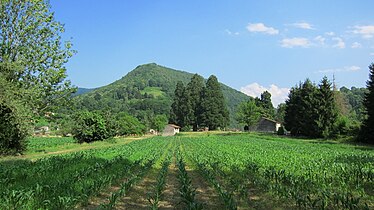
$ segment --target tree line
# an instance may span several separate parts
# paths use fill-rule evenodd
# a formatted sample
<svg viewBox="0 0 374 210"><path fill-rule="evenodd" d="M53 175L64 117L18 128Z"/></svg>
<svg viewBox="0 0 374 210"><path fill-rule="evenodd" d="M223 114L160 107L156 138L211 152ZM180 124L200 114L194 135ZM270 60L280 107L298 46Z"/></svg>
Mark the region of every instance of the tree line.
<svg viewBox="0 0 374 210"><path fill-rule="evenodd" d="M204 78L197 74L195 74L191 79L189 83L185 86L182 82L178 82L174 93L174 97L170 113L169 122L181 126L185 131L192 130L196 131L206 127L210 130L223 129L229 124L229 114L221 87L216 76L211 75L205 83Z"/></svg>

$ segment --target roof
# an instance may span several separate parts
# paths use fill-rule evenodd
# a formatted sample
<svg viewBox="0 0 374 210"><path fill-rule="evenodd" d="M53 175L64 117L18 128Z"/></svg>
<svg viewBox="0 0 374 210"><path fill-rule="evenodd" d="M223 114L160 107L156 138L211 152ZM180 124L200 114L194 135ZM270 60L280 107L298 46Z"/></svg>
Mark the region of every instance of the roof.
<svg viewBox="0 0 374 210"><path fill-rule="evenodd" d="M181 127L174 124L168 124L168 126L178 129L181 128Z"/></svg>
<svg viewBox="0 0 374 210"><path fill-rule="evenodd" d="M267 118L263 117L260 118L262 119L276 123L280 123L281 124L280 122Z"/></svg>

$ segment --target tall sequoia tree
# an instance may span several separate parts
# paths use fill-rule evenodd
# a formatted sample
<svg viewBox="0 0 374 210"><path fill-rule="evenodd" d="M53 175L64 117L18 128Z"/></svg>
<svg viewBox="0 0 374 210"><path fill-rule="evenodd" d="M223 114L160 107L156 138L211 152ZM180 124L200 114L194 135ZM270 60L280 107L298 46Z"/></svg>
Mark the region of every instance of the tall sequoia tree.
<svg viewBox="0 0 374 210"><path fill-rule="evenodd" d="M373 63L369 66L370 72L369 79L367 82L367 87L368 91L365 95L364 101L364 105L366 109L367 118L364 121L361 127L359 136L358 140L362 142L373 144L374 144L374 63Z"/></svg>
<svg viewBox="0 0 374 210"><path fill-rule="evenodd" d="M181 81L178 81L174 94L174 99L172 104L170 113L169 122L172 123L176 124L182 127L188 126L190 121L192 110L190 106L189 98L187 94L186 93L186 89Z"/></svg>
<svg viewBox="0 0 374 210"><path fill-rule="evenodd" d="M211 75L206 82L206 86L202 92L201 110L202 110L201 118L202 122L201 124L209 128L209 130L215 130L219 128L223 128L227 126L229 122L229 113L227 109L224 96L222 92L221 87L218 81L216 76Z"/></svg>
<svg viewBox="0 0 374 210"><path fill-rule="evenodd" d="M186 89L189 96L191 109L192 109L192 116L189 123L192 127L194 131L197 131L201 122L201 105L200 107L201 101L201 94L205 85L204 82L204 78L197 74L195 74L191 79L191 80L187 85Z"/></svg>
<svg viewBox="0 0 374 210"><path fill-rule="evenodd" d="M69 42L62 43L61 36L64 30L63 25L54 19L54 14L50 9L51 7L48 0L1 0L0 9L0 63L15 63L23 68L15 68L7 72L0 72L5 79L13 84L17 84L21 88L29 91L24 97L32 108L34 112L42 113L47 110L51 110L53 105L60 104L66 100L75 89L71 87L70 81L66 80L66 71L65 64L74 53Z"/></svg>

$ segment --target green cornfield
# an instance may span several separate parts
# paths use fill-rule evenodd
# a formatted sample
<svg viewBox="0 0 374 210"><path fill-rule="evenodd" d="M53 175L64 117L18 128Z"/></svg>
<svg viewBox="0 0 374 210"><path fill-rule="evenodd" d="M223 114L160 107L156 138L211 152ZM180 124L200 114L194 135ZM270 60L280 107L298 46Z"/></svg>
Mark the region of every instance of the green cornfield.
<svg viewBox="0 0 374 210"><path fill-rule="evenodd" d="M0 209L165 209L169 208L182 209L374 209L374 148L337 143L328 141L288 139L269 135L232 133L210 134L201 133L171 137L155 137L138 140L125 144L120 144L45 157L35 160L25 158L13 159L0 159ZM38 139L31 139L30 144L33 151L62 144L74 144L71 139L60 140L55 139L46 143Z"/></svg>

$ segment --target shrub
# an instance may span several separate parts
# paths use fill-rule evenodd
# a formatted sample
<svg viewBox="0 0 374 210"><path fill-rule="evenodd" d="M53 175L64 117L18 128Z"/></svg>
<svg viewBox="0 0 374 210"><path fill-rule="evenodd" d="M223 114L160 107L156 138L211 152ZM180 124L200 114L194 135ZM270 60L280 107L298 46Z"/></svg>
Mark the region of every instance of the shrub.
<svg viewBox="0 0 374 210"><path fill-rule="evenodd" d="M90 142L102 140L112 137L109 132L107 128L106 123L102 115L96 112L83 111L78 113L75 117L75 124L72 129L72 133L75 139L80 143L86 142Z"/></svg>
<svg viewBox="0 0 374 210"><path fill-rule="evenodd" d="M1 99L0 97L0 154L12 154L19 153L25 150L27 145L27 141L26 137L30 134L30 119L26 113L27 113L23 106L16 103L17 102Z"/></svg>
<svg viewBox="0 0 374 210"><path fill-rule="evenodd" d="M285 130L284 126L283 126L279 127L279 128L277 132L277 135L285 135L286 134L286 130Z"/></svg>

